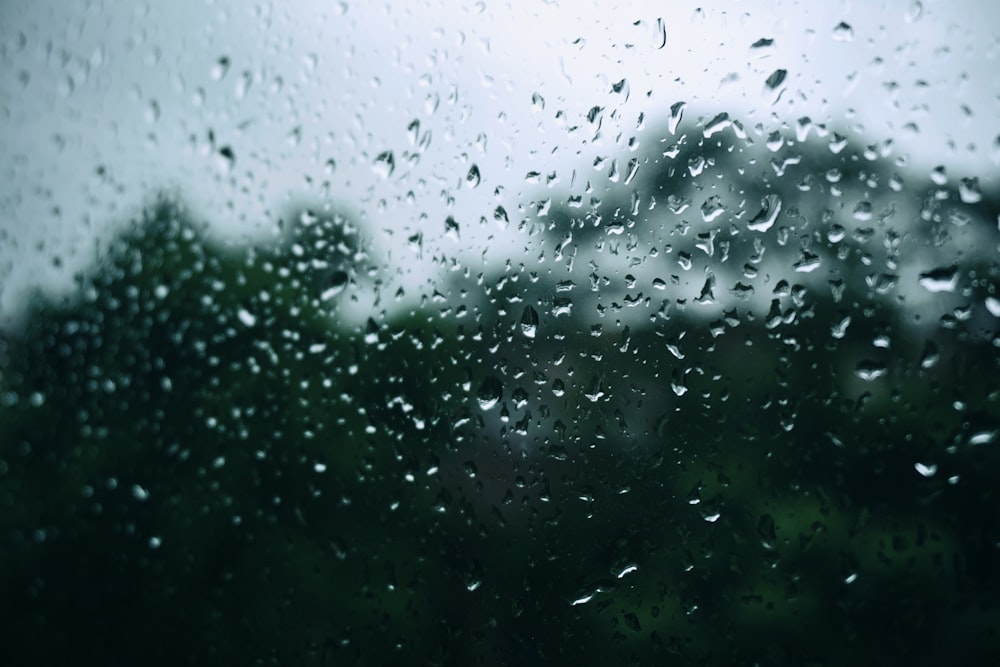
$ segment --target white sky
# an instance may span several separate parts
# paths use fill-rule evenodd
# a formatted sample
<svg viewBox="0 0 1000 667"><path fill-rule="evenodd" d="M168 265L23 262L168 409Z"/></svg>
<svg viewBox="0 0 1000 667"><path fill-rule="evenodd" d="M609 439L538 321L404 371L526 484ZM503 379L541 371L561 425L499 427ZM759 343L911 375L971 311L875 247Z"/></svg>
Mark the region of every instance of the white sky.
<svg viewBox="0 0 1000 667"><path fill-rule="evenodd" d="M404 238L423 230L426 258L438 251L501 258L506 247L475 221L496 207L495 187L505 186L500 202L512 213L543 186L524 182L526 172L557 173L559 189L581 188L572 173L599 155L620 155L642 112L657 127L672 103L686 101L689 114L721 112L770 127L805 115L837 127L855 128L871 140L891 138L914 165L946 164L952 177L977 175L984 187L996 187L1000 129L1000 14L989 0L923 0L919 2L705 2L585 2L211 2L194 0L141 6L117 2L0 2L0 156L0 324L14 317L28 287L58 292L72 286L72 273L88 265L111 230L165 187L177 191L221 237L265 238L288 201L329 199L364 219L380 260L419 274ZM594 105L605 107L601 136L571 131ZM787 70L786 90L775 104L762 93L765 79L778 68ZM392 150L396 170L387 178L371 167L376 155ZM443 219L450 214L463 225L459 241L445 238ZM478 188L465 187L464 176L475 163L484 177ZM429 145L414 146L407 128L418 120L417 142L429 131ZM217 153L225 145L236 155L230 168ZM610 88L625 78L629 99ZM761 38L774 40L773 47L750 49Z"/></svg>

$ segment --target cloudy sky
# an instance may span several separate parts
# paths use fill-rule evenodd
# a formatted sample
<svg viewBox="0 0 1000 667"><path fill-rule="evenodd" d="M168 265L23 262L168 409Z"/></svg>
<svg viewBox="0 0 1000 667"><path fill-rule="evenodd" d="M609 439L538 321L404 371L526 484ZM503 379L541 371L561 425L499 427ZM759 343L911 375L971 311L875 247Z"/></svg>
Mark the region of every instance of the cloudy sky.
<svg viewBox="0 0 1000 667"><path fill-rule="evenodd" d="M978 176L984 187L997 187L1000 129L1000 17L989 0L940 0L864 2L387 2L233 2L197 0L169 3L46 1L0 3L0 153L5 156L0 192L0 322L12 320L33 286L58 294L71 286L73 273L92 262L115 227L164 189L178 193L220 238L266 240L291 201L331 201L363 219L379 260L417 271L404 239L422 232L427 257L438 251L474 255L503 246L497 230L476 223L501 200L509 211L544 187L525 174L557 174L551 187L568 192L581 187L576 169L600 156L620 154L645 123L659 128L674 103L685 102L688 119L725 110L746 124L775 128L804 116L873 140L893 139L898 154L919 170L946 164L950 177ZM603 107L600 136L578 130L594 106ZM441 221L450 214L463 226L457 241ZM779 69L787 73L776 91L764 83Z"/></svg>

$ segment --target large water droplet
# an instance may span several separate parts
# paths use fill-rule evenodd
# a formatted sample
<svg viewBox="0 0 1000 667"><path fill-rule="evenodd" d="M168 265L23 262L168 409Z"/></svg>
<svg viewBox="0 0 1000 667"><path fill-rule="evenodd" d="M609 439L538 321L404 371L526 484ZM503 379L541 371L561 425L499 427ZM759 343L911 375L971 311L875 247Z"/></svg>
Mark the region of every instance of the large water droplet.
<svg viewBox="0 0 1000 667"><path fill-rule="evenodd" d="M668 121L668 128L671 134L676 134L677 129L683 117L683 114L686 107L686 102L682 101L679 101L670 106L670 115Z"/></svg>
<svg viewBox="0 0 1000 667"><path fill-rule="evenodd" d="M720 197L716 195L712 195L701 205L701 213L704 221L709 223L713 221L724 213L726 209Z"/></svg>
<svg viewBox="0 0 1000 667"><path fill-rule="evenodd" d="M388 178L393 173L395 166L395 161L393 153L390 151L385 151L378 154L373 162L373 171L379 176L383 178Z"/></svg>
<svg viewBox="0 0 1000 667"><path fill-rule="evenodd" d="M320 297L322 301L329 301L344 291L349 281L349 275L344 271L340 270L334 272L329 278L327 288L321 293Z"/></svg>
<svg viewBox="0 0 1000 667"><path fill-rule="evenodd" d="M477 187L481 181L481 175L477 165L473 164L470 168L466 176L466 185L471 188Z"/></svg>
<svg viewBox="0 0 1000 667"><path fill-rule="evenodd" d="M973 204L980 202L983 196L979 184L978 178L973 177L961 179L959 186L959 193L962 203Z"/></svg>
<svg viewBox="0 0 1000 667"><path fill-rule="evenodd" d="M718 114L707 123L703 131L703 135L706 139L728 127L733 123L728 114L728 113L723 112Z"/></svg>
<svg viewBox="0 0 1000 667"><path fill-rule="evenodd" d="M477 400L481 409L487 411L493 408L502 399L503 387L502 382L494 376L489 376L481 384L477 392Z"/></svg>
<svg viewBox="0 0 1000 667"><path fill-rule="evenodd" d="M782 204L782 200L779 195L771 193L763 197L761 201L762 209L756 216L748 222L748 228L752 231L764 232L771 228L776 220L781 210Z"/></svg>
<svg viewBox="0 0 1000 667"><path fill-rule="evenodd" d="M943 292L952 292L956 289L958 282L958 265L952 265L954 266L937 268L927 272L921 273L918 280L919 284L930 292L934 293Z"/></svg>
<svg viewBox="0 0 1000 667"><path fill-rule="evenodd" d="M539 321L539 317L537 311L530 305L524 308L520 322L521 333L528 338L535 338Z"/></svg>
<svg viewBox="0 0 1000 667"><path fill-rule="evenodd" d="M768 514L761 515L757 524L757 532L763 546L768 549L774 549L777 541L775 523L772 515Z"/></svg>
<svg viewBox="0 0 1000 667"><path fill-rule="evenodd" d="M885 375L888 369L884 364L872 361L860 361L856 367L856 375L863 380L868 381L873 381Z"/></svg>
<svg viewBox="0 0 1000 667"><path fill-rule="evenodd" d="M854 36L853 29L850 25L845 22L840 22L833 28L833 38L837 41L848 42L852 41Z"/></svg>

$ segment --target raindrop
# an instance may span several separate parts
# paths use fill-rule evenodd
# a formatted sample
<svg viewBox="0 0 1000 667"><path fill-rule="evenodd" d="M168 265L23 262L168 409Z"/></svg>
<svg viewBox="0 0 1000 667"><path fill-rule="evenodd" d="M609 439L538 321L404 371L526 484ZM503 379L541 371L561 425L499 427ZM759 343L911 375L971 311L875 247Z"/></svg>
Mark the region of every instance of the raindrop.
<svg viewBox="0 0 1000 667"><path fill-rule="evenodd" d="M625 185L629 185L635 176L640 166L638 160L635 158L631 158L628 163L626 177L624 183Z"/></svg>
<svg viewBox="0 0 1000 667"><path fill-rule="evenodd" d="M466 185L470 188L474 188L480 185L481 181L481 175L477 165L473 164L470 168L466 176Z"/></svg>
<svg viewBox="0 0 1000 667"><path fill-rule="evenodd" d="M877 362L869 361L862 361L857 364L855 371L857 376L863 380L868 381L873 381L885 375L888 369L885 365Z"/></svg>
<svg viewBox="0 0 1000 667"><path fill-rule="evenodd" d="M726 208L722 202L721 197L715 195L708 198L701 206L701 212L704 222L712 222L724 213Z"/></svg>
<svg viewBox="0 0 1000 667"><path fill-rule="evenodd" d="M961 179L959 186L959 194L962 202L968 204L974 204L980 202L983 196L979 184L978 178L973 177Z"/></svg>
<svg viewBox="0 0 1000 667"><path fill-rule="evenodd" d="M392 175L395 167L395 160L392 151L383 151L377 155L373 163L373 170L375 174L385 179Z"/></svg>
<svg viewBox="0 0 1000 667"><path fill-rule="evenodd" d="M703 135L706 139L728 127L733 123L728 114L728 113L723 112L718 114L707 123L703 131Z"/></svg>
<svg viewBox="0 0 1000 667"><path fill-rule="evenodd" d="M334 272L330 275L326 289L321 293L320 297L322 301L329 301L344 291L349 281L349 276L344 270L339 270Z"/></svg>
<svg viewBox="0 0 1000 667"><path fill-rule="evenodd" d="M948 180L947 171L943 165L938 165L931 170L930 177L932 182L936 185L942 186L946 184Z"/></svg>
<svg viewBox="0 0 1000 667"><path fill-rule="evenodd" d="M488 411L498 404L502 397L503 389L503 385L499 379L491 375L484 380L477 391L477 400L481 410Z"/></svg>
<svg viewBox="0 0 1000 667"><path fill-rule="evenodd" d="M539 317L537 311L530 305L524 308L520 322L521 333L528 338L535 338L539 321Z"/></svg>
<svg viewBox="0 0 1000 667"><path fill-rule="evenodd" d="M971 446L977 446L989 444L995 440L997 435L997 431L978 431L970 436L968 443Z"/></svg>
<svg viewBox="0 0 1000 667"><path fill-rule="evenodd" d="M224 56L218 59L211 69L210 75L213 80L218 81L224 78L230 66L230 61L228 57Z"/></svg>
<svg viewBox="0 0 1000 667"><path fill-rule="evenodd" d="M670 115L668 121L668 128L671 134L676 134L677 129L683 117L683 114L686 107L686 102L682 101L679 101L670 106Z"/></svg>
<svg viewBox="0 0 1000 667"><path fill-rule="evenodd" d="M793 264L793 269L797 272L807 273L816 270L821 264L821 259L818 255L805 251L803 251L800 259Z"/></svg>
<svg viewBox="0 0 1000 667"><path fill-rule="evenodd" d="M238 318L245 326L250 327L254 326L256 322L256 317L244 308L240 308L237 313Z"/></svg>
<svg viewBox="0 0 1000 667"><path fill-rule="evenodd" d="M919 284L930 292L934 293L943 292L952 292L956 289L958 282L958 265L947 267L937 268L919 275Z"/></svg>
<svg viewBox="0 0 1000 667"><path fill-rule="evenodd" d="M921 369L928 369L936 365L940 359L940 353L936 345L932 342L928 341L922 353L920 364Z"/></svg>
<svg viewBox="0 0 1000 667"><path fill-rule="evenodd" d="M568 297L556 297L553 301L552 314L557 317L564 315L568 316L572 314L572 300Z"/></svg>
<svg viewBox="0 0 1000 667"><path fill-rule="evenodd" d="M787 77L787 70L783 69L777 69L766 79L765 84L767 88L773 91L781 86Z"/></svg>
<svg viewBox="0 0 1000 667"><path fill-rule="evenodd" d="M503 206L497 206L494 211L493 215L494 219L502 229L506 229L509 223L509 218L507 213Z"/></svg>
<svg viewBox="0 0 1000 667"><path fill-rule="evenodd" d="M772 152L776 152L784 146L785 142L784 138L779 131L775 130L769 134L765 146Z"/></svg>
<svg viewBox="0 0 1000 667"><path fill-rule="evenodd" d="M853 29L850 25L845 22L839 22L834 28L832 33L834 40L844 42L851 42L854 36Z"/></svg>
<svg viewBox="0 0 1000 667"><path fill-rule="evenodd" d="M862 222L871 220L873 216L873 204L869 201L860 201L855 207L852 213L852 217L857 220Z"/></svg>
<svg viewBox="0 0 1000 667"><path fill-rule="evenodd" d="M159 120L161 113L160 105L157 100L153 99L148 102L145 114L145 119L147 123L154 124Z"/></svg>
<svg viewBox="0 0 1000 667"><path fill-rule="evenodd" d="M752 231L764 232L771 228L776 220L781 210L782 205L782 201L779 195L773 193L764 196L761 201L762 209L756 216L748 222L748 228Z"/></svg>
<svg viewBox="0 0 1000 667"><path fill-rule="evenodd" d="M769 514L760 515L757 525L756 530L763 546L768 549L774 549L777 541L775 523L773 517Z"/></svg>
<svg viewBox="0 0 1000 667"><path fill-rule="evenodd" d="M829 149L833 154L838 154L844 150L848 143L847 137L835 132L831 138L829 144Z"/></svg>
<svg viewBox="0 0 1000 667"><path fill-rule="evenodd" d="M219 171L224 174L229 174L233 169L235 162L235 156L233 150L228 146L224 146L217 151L216 158L216 165Z"/></svg>

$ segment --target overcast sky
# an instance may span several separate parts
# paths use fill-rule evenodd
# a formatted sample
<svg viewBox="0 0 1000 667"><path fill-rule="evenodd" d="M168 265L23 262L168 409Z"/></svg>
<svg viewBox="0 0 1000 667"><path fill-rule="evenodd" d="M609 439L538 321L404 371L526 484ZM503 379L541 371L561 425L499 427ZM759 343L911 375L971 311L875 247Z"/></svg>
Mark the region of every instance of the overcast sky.
<svg viewBox="0 0 1000 667"><path fill-rule="evenodd" d="M178 192L221 238L267 238L288 201L332 201L363 218L382 262L418 262L404 250L406 237L423 231L425 249L481 255L489 236L475 222L501 198L510 211L540 188L524 179L526 172L557 173L561 189L575 188L573 170L601 155L620 154L642 115L657 128L672 104L686 101L689 117L725 111L747 123L775 127L803 116L877 140L892 138L900 154L921 170L945 164L954 177L976 175L985 187L997 187L1000 128L1000 18L989 0L897 2L714 2L599 2L211 2L199 0L143 5L115 1L0 2L0 154L5 155L0 191L0 322L14 317L27 287L66 290L74 272L91 262L112 229L165 188ZM601 137L572 131L594 106L605 107ZM788 71L780 96L765 89L766 79L779 68ZM460 240L447 239L442 221L449 214L463 224ZM473 164L482 175L479 187L469 188L465 178ZM378 156L388 151L395 158L392 174Z"/></svg>

